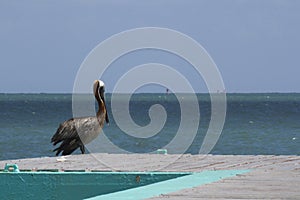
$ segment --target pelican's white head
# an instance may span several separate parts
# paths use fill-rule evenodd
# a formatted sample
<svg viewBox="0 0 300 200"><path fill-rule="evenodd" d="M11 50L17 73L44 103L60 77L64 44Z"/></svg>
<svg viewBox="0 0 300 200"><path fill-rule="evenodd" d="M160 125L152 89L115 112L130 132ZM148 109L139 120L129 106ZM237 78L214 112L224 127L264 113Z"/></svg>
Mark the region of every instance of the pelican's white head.
<svg viewBox="0 0 300 200"><path fill-rule="evenodd" d="M95 80L93 85L93 89L94 95L99 95L99 90L102 88L104 92L104 89L105 85L103 81L99 80Z"/></svg>
<svg viewBox="0 0 300 200"><path fill-rule="evenodd" d="M98 80L100 88L101 87L105 87L105 85L103 81L99 80Z"/></svg>

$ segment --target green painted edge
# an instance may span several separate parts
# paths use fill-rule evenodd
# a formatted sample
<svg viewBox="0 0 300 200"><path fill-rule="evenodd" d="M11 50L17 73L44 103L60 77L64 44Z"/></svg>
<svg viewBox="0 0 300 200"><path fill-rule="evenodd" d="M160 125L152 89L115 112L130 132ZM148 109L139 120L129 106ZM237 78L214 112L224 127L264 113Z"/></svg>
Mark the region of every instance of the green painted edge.
<svg viewBox="0 0 300 200"><path fill-rule="evenodd" d="M178 172L136 172L77 172L50 172L46 171L36 172L17 172L12 171L8 172L0 172L0 200L5 199L83 199L103 194L107 194L126 190L132 188L141 186L182 176L190 175L192 173Z"/></svg>
<svg viewBox="0 0 300 200"><path fill-rule="evenodd" d="M188 175L152 184L135 188L98 196L86 199L87 200L93 200L112 199L133 200L149 198L161 195L162 194L166 194L184 189L190 188L218 181L222 179L230 177L249 172L251 170L218 170L216 171L206 171L195 173L191 173L191 175Z"/></svg>

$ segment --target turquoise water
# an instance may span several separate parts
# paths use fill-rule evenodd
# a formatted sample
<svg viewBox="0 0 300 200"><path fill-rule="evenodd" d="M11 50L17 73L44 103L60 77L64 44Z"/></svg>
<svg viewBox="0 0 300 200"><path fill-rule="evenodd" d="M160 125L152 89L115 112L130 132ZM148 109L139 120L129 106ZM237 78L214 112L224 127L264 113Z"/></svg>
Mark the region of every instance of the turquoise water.
<svg viewBox="0 0 300 200"><path fill-rule="evenodd" d="M224 128L220 137L216 145L211 152L213 154L257 154L296 155L300 155L300 94L294 94L268 93L266 94L227 94L227 114ZM53 147L50 142L50 138L54 134L60 123L72 117L72 94L0 94L0 160L24 158L28 157L55 156L52 151ZM133 119L138 125L144 126L151 122L147 112L152 104L160 104L165 108L168 115L166 123L162 130L154 136L146 139L133 137L126 134L117 126L112 116L110 104L110 97L109 93L106 97L110 120L110 125L104 127L104 133L109 140L120 148L130 152L141 153L147 153L163 147L166 145L174 138L180 123L180 107L178 101L173 94L168 95L164 94L136 94L132 96L130 103L130 113ZM190 153L194 154L198 153L207 130L210 119L210 99L208 94L198 94L198 98L201 115L198 132L196 137L191 145L185 153ZM120 95L119 103L123 106L122 98ZM105 152L110 152L109 148L102 151ZM168 153L176 153L176 149L174 152L168 150ZM187 129L185 134L189 135L189 130Z"/></svg>

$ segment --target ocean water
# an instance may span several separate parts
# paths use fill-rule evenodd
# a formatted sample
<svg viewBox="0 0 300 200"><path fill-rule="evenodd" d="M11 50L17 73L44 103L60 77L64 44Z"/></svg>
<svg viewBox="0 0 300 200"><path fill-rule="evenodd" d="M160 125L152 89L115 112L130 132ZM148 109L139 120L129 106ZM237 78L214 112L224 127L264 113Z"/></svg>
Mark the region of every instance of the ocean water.
<svg viewBox="0 0 300 200"><path fill-rule="evenodd" d="M226 121L219 140L210 153L215 154L231 154L254 155L263 154L286 155L300 155L300 94L292 93L267 93L265 94L227 94L227 106ZM0 94L0 160L47 156L54 156L53 147L50 140L60 123L72 117L72 94ZM148 113L150 107L155 104L160 104L166 109L167 119L164 126L156 135L146 138L130 136L118 127L112 114L110 105L111 95L107 93L106 98L110 121L110 126L105 125L103 135L115 146L127 152L142 153L148 153L164 147L175 137L181 120L180 101L172 94L135 94L130 98L129 109L133 121L140 126L147 126L151 121ZM211 117L211 102L208 94L197 94L201 117L197 134L183 153L197 154L203 142ZM124 96L120 95L118 103L121 107L127 105L123 100ZM98 152L114 152L114 150L104 147ZM187 138L191 136L190 129L186 128L185 133ZM167 153L178 153L175 148ZM193 116L188 120L193 121Z"/></svg>

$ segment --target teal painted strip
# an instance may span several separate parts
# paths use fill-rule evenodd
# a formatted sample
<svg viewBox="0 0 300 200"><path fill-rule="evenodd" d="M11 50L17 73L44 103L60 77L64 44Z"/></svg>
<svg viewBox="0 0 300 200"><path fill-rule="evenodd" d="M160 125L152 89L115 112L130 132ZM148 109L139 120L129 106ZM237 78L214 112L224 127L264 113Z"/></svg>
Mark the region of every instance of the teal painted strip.
<svg viewBox="0 0 300 200"><path fill-rule="evenodd" d="M178 173L160 172L49 172L45 171L39 172L13 172L14 170L11 172L0 172L0 200L5 199L20 199L24 200L45 199L65 199L76 200L112 193L125 190L175 178L191 174L182 172Z"/></svg>
<svg viewBox="0 0 300 200"><path fill-rule="evenodd" d="M86 199L87 200L95 200L112 199L133 200L149 198L173 192L180 190L194 187L210 183L226 178L249 172L251 170L220 170L216 171L206 171L198 173L194 173L190 175L184 176L177 178L148 185L135 188L117 192L98 196Z"/></svg>

